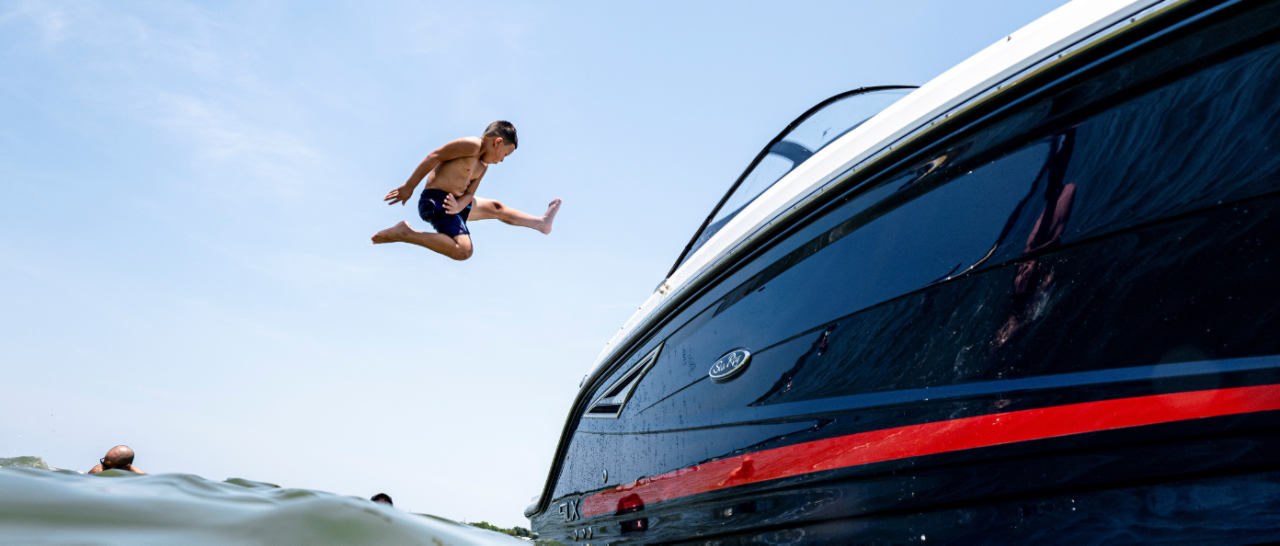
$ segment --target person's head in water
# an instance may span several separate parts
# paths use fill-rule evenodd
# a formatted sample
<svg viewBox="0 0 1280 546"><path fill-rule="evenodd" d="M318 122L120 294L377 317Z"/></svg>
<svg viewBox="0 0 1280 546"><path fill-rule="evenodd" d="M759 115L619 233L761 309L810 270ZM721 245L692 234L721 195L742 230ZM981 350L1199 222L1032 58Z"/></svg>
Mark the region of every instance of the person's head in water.
<svg viewBox="0 0 1280 546"><path fill-rule="evenodd" d="M119 445L108 451L105 457L100 460L104 470L111 469L121 469L126 470L132 465L135 455L130 447L123 445Z"/></svg>
<svg viewBox="0 0 1280 546"><path fill-rule="evenodd" d="M134 456L133 450L127 446L123 445L119 445L110 449L104 457L100 459L100 463L88 472L91 474L113 469L123 470L140 474L146 474L145 472L133 466Z"/></svg>
<svg viewBox="0 0 1280 546"><path fill-rule="evenodd" d="M390 505L394 505L390 496L384 493L379 493L372 496L370 500L374 502L384 503Z"/></svg>
<svg viewBox="0 0 1280 546"><path fill-rule="evenodd" d="M482 135L482 150L479 159L486 164L493 164L500 163L518 147L518 141L515 126L509 122L500 120L491 123Z"/></svg>

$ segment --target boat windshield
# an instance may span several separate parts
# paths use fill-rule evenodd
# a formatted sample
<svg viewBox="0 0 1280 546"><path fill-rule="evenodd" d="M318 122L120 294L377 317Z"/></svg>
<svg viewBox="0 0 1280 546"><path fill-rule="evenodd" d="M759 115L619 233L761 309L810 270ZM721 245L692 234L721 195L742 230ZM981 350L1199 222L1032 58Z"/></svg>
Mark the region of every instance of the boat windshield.
<svg viewBox="0 0 1280 546"><path fill-rule="evenodd" d="M915 89L907 86L888 86L858 89L837 95L812 108L790 124L762 150L730 189L700 228L673 267L670 274L748 204L779 180L824 147L869 119Z"/></svg>

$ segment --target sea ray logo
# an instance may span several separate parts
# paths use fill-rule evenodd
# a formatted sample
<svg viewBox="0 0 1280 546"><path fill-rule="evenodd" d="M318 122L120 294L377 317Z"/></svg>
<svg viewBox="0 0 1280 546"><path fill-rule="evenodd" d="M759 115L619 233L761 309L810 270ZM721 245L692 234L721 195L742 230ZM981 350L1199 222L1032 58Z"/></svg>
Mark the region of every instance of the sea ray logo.
<svg viewBox="0 0 1280 546"><path fill-rule="evenodd" d="M712 366L709 371L710 378L714 381L721 381L730 379L745 369L750 359L750 353L745 349L736 349L719 358Z"/></svg>

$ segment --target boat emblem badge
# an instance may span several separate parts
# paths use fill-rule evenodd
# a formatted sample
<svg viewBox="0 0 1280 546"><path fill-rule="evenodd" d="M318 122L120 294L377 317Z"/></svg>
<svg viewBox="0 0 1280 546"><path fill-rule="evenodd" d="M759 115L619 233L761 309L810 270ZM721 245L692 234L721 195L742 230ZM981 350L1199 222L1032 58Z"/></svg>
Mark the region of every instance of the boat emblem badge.
<svg viewBox="0 0 1280 546"><path fill-rule="evenodd" d="M746 368L750 360L750 352L745 349L737 349L726 354L719 358L711 367L709 371L710 378L714 381L722 381L727 380L735 376Z"/></svg>

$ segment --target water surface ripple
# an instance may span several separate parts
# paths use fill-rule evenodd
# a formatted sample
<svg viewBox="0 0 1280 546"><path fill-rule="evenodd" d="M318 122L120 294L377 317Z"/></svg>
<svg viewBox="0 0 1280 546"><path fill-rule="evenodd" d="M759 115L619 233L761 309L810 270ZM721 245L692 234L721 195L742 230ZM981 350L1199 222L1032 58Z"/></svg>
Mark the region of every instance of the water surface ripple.
<svg viewBox="0 0 1280 546"><path fill-rule="evenodd" d="M473 544L520 544L526 542L441 518L413 514L363 499L301 489L282 488L269 484L239 479L216 482L188 474L136 475L114 469L94 476L65 470L49 470L40 459L23 457L24 467L0 466L0 543L169 545L226 544L421 544L434 546Z"/></svg>

